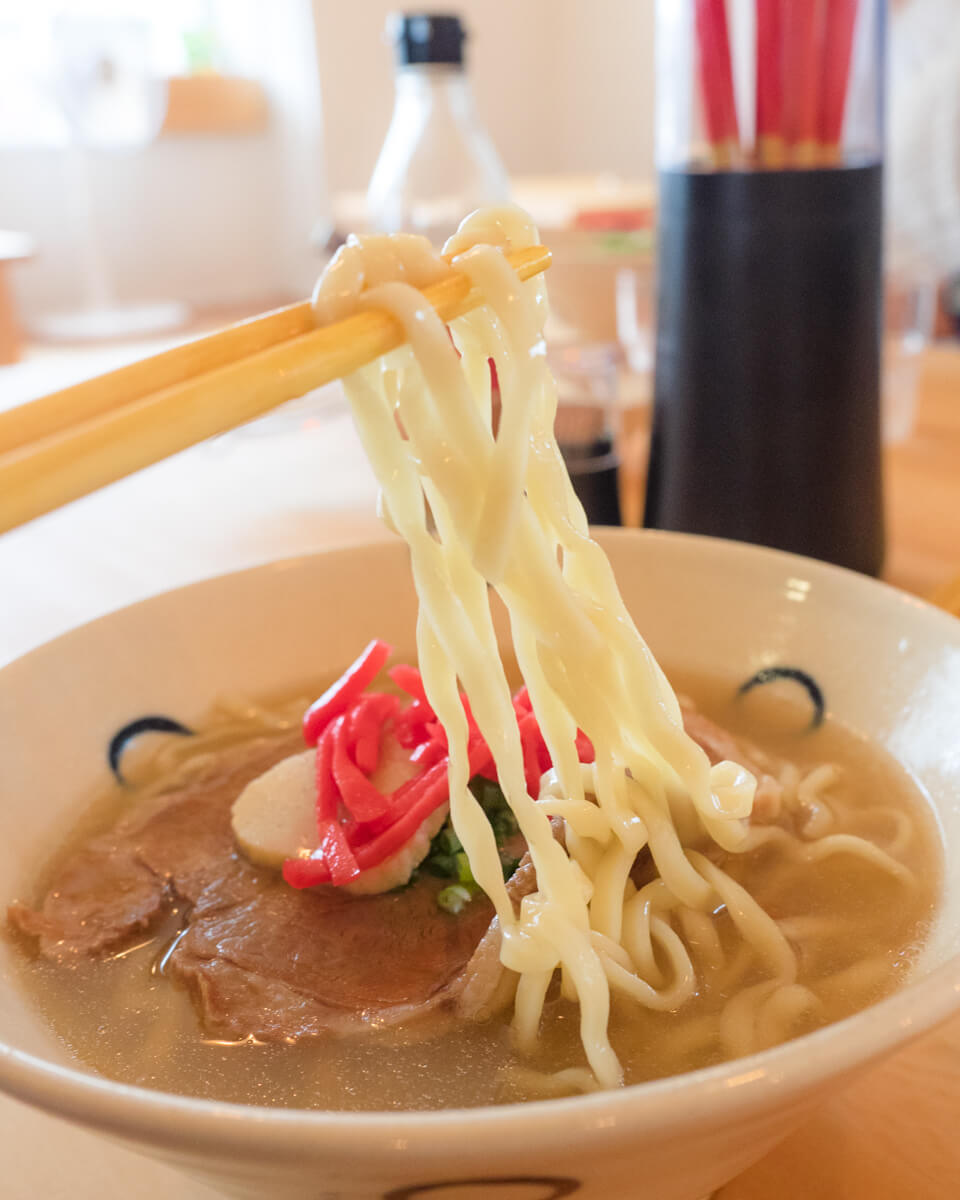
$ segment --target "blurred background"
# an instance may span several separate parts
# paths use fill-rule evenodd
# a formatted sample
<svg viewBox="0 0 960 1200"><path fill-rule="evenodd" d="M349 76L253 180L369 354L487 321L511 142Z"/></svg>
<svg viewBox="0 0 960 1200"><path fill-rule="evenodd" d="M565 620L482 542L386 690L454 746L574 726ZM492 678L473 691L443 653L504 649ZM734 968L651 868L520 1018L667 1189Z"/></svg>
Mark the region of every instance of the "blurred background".
<svg viewBox="0 0 960 1200"><path fill-rule="evenodd" d="M508 194L530 210L556 257L550 276L556 368L573 392L597 393L627 414L624 463L642 453L652 362L655 201L654 0L464 0L452 9L466 35L458 93L432 77L416 95L399 78L418 65L417 28L389 24L390 0L273 0L168 0L162 5L123 0L0 0L0 363L0 406L9 406L238 317L304 297L337 242L350 230L403 225L444 233L444 191L448 208ZM911 428L917 355L932 338L956 335L960 294L960 7L955 0L906 0L891 7L887 163L887 439L903 439ZM476 176L461 188L443 177L443 166L459 154ZM408 186L415 193L402 211L384 203Z"/></svg>
<svg viewBox="0 0 960 1200"><path fill-rule="evenodd" d="M167 295L196 308L255 305L305 294L319 270L318 252L339 211L351 213L350 193L364 193L389 125L394 102L394 57L383 32L393 5L383 0L344 5L336 0L281 0L269 6L245 0L174 0L161 6L118 0L40 0L32 6L0 5L0 225L30 235L36 253L12 278L17 307L27 328L50 312L85 300L78 234L84 217L96 223L104 270L116 298L133 302ZM652 176L652 5L624 0L604 0L602 21L573 0L527 0L522 4L469 0L457 7L469 32L468 69L478 111L510 176L611 176L648 181ZM77 211L75 145L84 136L89 212ZM125 127L108 110L145 110ZM600 179L583 185L614 188L617 181Z"/></svg>

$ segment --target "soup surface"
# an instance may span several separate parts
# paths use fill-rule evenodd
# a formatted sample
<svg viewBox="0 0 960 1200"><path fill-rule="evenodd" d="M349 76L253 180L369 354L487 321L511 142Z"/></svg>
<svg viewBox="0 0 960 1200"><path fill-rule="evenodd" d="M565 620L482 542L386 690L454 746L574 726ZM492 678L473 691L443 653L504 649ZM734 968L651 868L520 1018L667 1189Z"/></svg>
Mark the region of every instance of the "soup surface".
<svg viewBox="0 0 960 1200"><path fill-rule="evenodd" d="M357 1036L325 1036L292 1045L217 1038L204 1033L188 993L169 978L169 953L184 923L181 907L102 958L81 958L64 966L37 956L28 947L22 958L23 983L68 1050L90 1068L118 1081L189 1095L246 1103L335 1110L431 1109L509 1102L568 1092L562 1076L547 1080L548 1074L585 1064L575 1006L550 993L537 1054L520 1057L512 1049L508 1012L482 1023L463 1021L435 1033L430 1025L399 1026ZM710 856L772 915L800 958L797 983L817 995L817 1010L802 1006L778 1028L757 1032L761 1046L836 1021L881 998L904 980L924 940L934 911L940 875L940 853L932 816L921 793L899 765L859 737L831 721L810 731L809 712L791 700L760 693L739 698L730 683L673 676L681 691L695 698L698 709L736 736L749 739L803 775L820 764L836 764L839 774L816 790L827 806L831 833L865 838L903 864L913 879L899 878L860 856L842 853L802 862L773 841L741 855L711 849ZM693 925L683 931L698 969L697 995L674 1012L654 1012L615 994L610 1038L631 1084L721 1062L737 1043L735 1007L728 1002L764 978L741 943L729 913L719 909L712 922L716 939ZM98 800L67 848L46 874L41 893L56 882L58 862L93 832L108 828L171 769L171 754L184 761L195 751L186 737L134 765L135 789L117 787ZM205 744L203 754L250 756L250 724L240 721ZM263 768L299 748L297 734L281 724L259 733ZM801 802L792 819L813 826L825 816L817 800ZM287 706L295 730L302 703Z"/></svg>

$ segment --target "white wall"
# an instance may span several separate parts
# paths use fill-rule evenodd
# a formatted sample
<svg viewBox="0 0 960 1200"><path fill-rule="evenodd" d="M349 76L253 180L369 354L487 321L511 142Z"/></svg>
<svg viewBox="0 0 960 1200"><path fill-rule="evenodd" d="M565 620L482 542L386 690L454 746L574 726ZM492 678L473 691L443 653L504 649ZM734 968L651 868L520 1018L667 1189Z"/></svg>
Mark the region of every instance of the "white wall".
<svg viewBox="0 0 960 1200"><path fill-rule="evenodd" d="M311 0L276 0L269 6L248 1L229 10L248 45L236 68L259 78L267 91L273 120L261 136L170 136L138 151L94 152L88 156L89 193L112 288L118 301L175 298L200 306L254 305L305 294L317 274L319 262L308 241L311 230L328 208L323 165L322 119ZM0 227L26 230L35 237L39 251L35 261L17 266L10 274L25 318L82 301L78 225L80 187L67 150L51 148L0 147Z"/></svg>
<svg viewBox="0 0 960 1200"><path fill-rule="evenodd" d="M654 49L654 0L564 0L549 7L558 15L558 39L554 71L557 140L551 170L613 172L629 179L653 179Z"/></svg>
<svg viewBox="0 0 960 1200"><path fill-rule="evenodd" d="M88 158L92 204L112 285L118 299L185 298L199 305L260 300L265 293L283 289L272 267L277 251L276 197L270 193L277 163L269 138L166 138L143 152L93 154ZM75 189L77 185L64 150L0 150L0 226L31 231L38 244L38 258L14 269L12 277L25 314L74 305L82 300Z"/></svg>
<svg viewBox="0 0 960 1200"><path fill-rule="evenodd" d="M199 306L257 302L285 294L303 294L317 268L307 244L310 228L326 206L325 191L362 189L368 181L392 108L392 57L382 38L386 17L398 0L273 0L259 51L278 121L267 135L247 138L187 137L163 139L143 151L93 157L93 194L115 290L120 299L183 298ZM652 0L461 0L449 6L462 12L470 32L469 63L480 112L510 171L516 174L612 172L641 179L652 174ZM0 227L28 230L38 239L39 258L14 270L12 279L25 316L75 303L80 297L72 200L62 149L0 149ZM311 9L322 102L314 83Z"/></svg>
<svg viewBox="0 0 960 1200"><path fill-rule="evenodd" d="M615 172L634 179L652 176L653 0L460 0L448 7L461 13L470 32L468 65L481 115L511 174ZM392 110L392 54L382 37L387 15L400 6L393 0L313 0L317 30L317 49L324 103L327 158L331 187L351 190L366 186Z"/></svg>

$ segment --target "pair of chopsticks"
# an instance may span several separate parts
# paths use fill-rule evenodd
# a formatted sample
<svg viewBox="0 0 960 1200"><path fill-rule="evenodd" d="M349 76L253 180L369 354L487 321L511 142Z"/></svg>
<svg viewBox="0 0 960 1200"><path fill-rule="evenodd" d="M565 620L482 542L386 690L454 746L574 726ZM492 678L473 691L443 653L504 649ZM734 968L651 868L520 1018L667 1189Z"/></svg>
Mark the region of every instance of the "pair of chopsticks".
<svg viewBox="0 0 960 1200"><path fill-rule="evenodd" d="M859 0L755 0L756 142L752 158L758 165L773 168L836 165L842 158L842 134ZM703 108L714 166L721 170L750 160L750 155L741 143L736 109L726 0L696 0L696 33Z"/></svg>
<svg viewBox="0 0 960 1200"><path fill-rule="evenodd" d="M315 326L309 301L269 313L0 414L0 534L195 444L260 416L286 402L356 370L405 342L402 326L384 311L366 311L325 327ZM483 303L466 275L456 272L422 292L444 321L451 321ZM522 281L548 268L552 254L545 246L533 246L506 256Z"/></svg>

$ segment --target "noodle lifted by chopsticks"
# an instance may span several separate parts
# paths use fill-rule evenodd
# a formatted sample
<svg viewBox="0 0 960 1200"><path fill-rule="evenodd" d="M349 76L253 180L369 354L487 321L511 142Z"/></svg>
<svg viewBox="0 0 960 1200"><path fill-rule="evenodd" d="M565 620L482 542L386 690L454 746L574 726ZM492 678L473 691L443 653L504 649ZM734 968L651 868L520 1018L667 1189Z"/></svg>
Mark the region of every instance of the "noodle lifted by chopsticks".
<svg viewBox="0 0 960 1200"><path fill-rule="evenodd" d="M536 230L517 209L470 216L444 249L487 299L485 306L452 323L450 332L416 290L450 270L422 238L351 240L316 288L314 306L327 321L368 306L388 310L404 328L408 345L348 378L346 387L365 448L381 485L383 514L409 545L420 608L417 633L420 668L429 700L448 734L451 817L478 882L495 905L502 930L501 962L519 975L513 1024L521 1047L533 1045L548 987L559 968L564 994L579 1003L582 1041L590 1067L602 1086L619 1084L623 1072L608 1037L611 988L650 1008L675 1009L693 994L697 980L682 930L701 927L724 904L764 971L764 981L743 991L725 1018L732 1042L743 1043L754 1024L789 1020L817 1001L796 982L797 957L773 920L701 851L710 841L730 852L746 845L756 784L752 775L730 761L714 765L684 730L678 701L623 605L610 565L589 532L552 433L557 395L544 357L545 292L539 280L521 285L502 253L536 241ZM468 787L467 722L458 690L461 685L495 761L500 783L532 855L539 888L514 911L505 886L493 831ZM488 583L508 609L514 651L554 766L543 779L538 801L527 795L520 738L489 605ZM657 877L639 891L629 876L637 854L648 847ZM502 404L498 435L492 432L490 360L495 362ZM593 741L597 761L581 767L574 742L579 727ZM552 814L563 816L564 843L553 837Z"/></svg>

